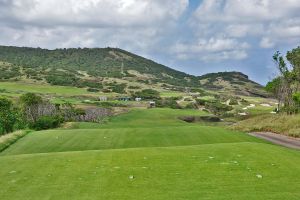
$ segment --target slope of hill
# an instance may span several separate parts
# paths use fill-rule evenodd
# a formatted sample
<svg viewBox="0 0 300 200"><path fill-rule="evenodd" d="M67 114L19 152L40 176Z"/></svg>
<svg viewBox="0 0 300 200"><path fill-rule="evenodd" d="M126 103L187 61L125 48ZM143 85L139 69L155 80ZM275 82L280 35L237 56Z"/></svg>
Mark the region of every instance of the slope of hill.
<svg viewBox="0 0 300 200"><path fill-rule="evenodd" d="M235 93L240 93L244 95L256 95L260 96L264 94L262 86L248 79L247 76L237 72L210 74L198 77L181 72L118 48L82 48L60 49L50 50L38 48L16 47L0 46L0 69L2 73L0 75L0 80L12 80L14 81L28 79L38 82L44 82L54 85L82 87L103 89L113 83L124 84L120 87L129 87L131 82L150 86L157 85L163 88L182 91L185 87L198 88L204 88L210 90L220 90L231 91Z"/></svg>
<svg viewBox="0 0 300 200"><path fill-rule="evenodd" d="M199 77L199 81L200 81L202 87L208 90L222 91L226 92L230 91L234 93L239 95L252 96L257 96L266 97L269 95L264 89L261 85L249 79L248 76L240 72L219 72L217 73L210 73Z"/></svg>

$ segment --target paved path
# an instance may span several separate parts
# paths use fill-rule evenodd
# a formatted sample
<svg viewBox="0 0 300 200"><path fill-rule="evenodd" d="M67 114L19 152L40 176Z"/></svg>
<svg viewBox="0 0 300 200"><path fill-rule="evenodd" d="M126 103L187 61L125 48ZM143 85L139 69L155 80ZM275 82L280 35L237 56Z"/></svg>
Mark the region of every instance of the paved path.
<svg viewBox="0 0 300 200"><path fill-rule="evenodd" d="M248 134L250 135L267 140L275 144L281 145L287 147L300 150L300 139L298 138L289 137L284 135L277 134L269 132L253 132Z"/></svg>

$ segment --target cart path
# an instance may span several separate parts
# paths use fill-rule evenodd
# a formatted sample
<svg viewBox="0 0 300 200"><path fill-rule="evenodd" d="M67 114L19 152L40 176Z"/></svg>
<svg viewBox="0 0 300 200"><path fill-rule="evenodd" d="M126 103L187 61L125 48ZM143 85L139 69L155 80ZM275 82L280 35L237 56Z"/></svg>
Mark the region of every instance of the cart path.
<svg viewBox="0 0 300 200"><path fill-rule="evenodd" d="M279 134L277 134L269 132L253 132L251 133L247 133L250 135L263 139L270 141L272 143L284 146L286 147L300 150L300 138L296 138L283 135Z"/></svg>

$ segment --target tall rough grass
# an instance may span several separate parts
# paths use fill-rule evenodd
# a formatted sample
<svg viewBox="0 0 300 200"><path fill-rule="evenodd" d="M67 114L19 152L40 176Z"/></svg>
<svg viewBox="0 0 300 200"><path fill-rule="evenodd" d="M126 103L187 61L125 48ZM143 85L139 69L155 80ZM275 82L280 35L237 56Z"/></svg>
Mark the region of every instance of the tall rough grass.
<svg viewBox="0 0 300 200"><path fill-rule="evenodd" d="M1 136L0 137L0 152L4 151L6 149L11 145L17 141L19 139L23 137L28 133L30 132L27 130L21 130L8 134Z"/></svg>
<svg viewBox="0 0 300 200"><path fill-rule="evenodd" d="M272 132L286 135L294 137L300 137L300 115L296 115L276 114L264 114L266 115L261 115L250 118L242 121L232 126L232 128L236 130L240 130L245 132L264 131Z"/></svg>

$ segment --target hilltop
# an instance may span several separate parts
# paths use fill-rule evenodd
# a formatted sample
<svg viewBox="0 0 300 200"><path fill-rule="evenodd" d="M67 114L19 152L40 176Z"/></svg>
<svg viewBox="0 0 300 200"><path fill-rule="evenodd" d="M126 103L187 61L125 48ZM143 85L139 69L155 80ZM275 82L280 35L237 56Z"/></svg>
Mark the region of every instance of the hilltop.
<svg viewBox="0 0 300 200"><path fill-rule="evenodd" d="M269 94L265 91L261 85L251 80L250 80L248 76L240 72L219 72L217 73L211 73L198 77L202 87L208 90L210 90L222 92L227 92L229 91L233 93L239 95L252 96L256 96L265 97Z"/></svg>
<svg viewBox="0 0 300 200"><path fill-rule="evenodd" d="M202 89L224 91L229 91L237 94L257 96L266 96L262 86L248 79L247 76L239 72L229 72L210 74L198 77L181 72L129 52L118 48L81 48L59 49L51 50L38 48L18 47L0 46L0 68L2 72L0 76L0 80L10 81L27 80L54 85L67 86L73 86L81 88L111 89L112 84L117 85L124 89L132 88L138 89L140 84L144 87L151 87L155 86L169 90L183 91L187 87L198 89Z"/></svg>

